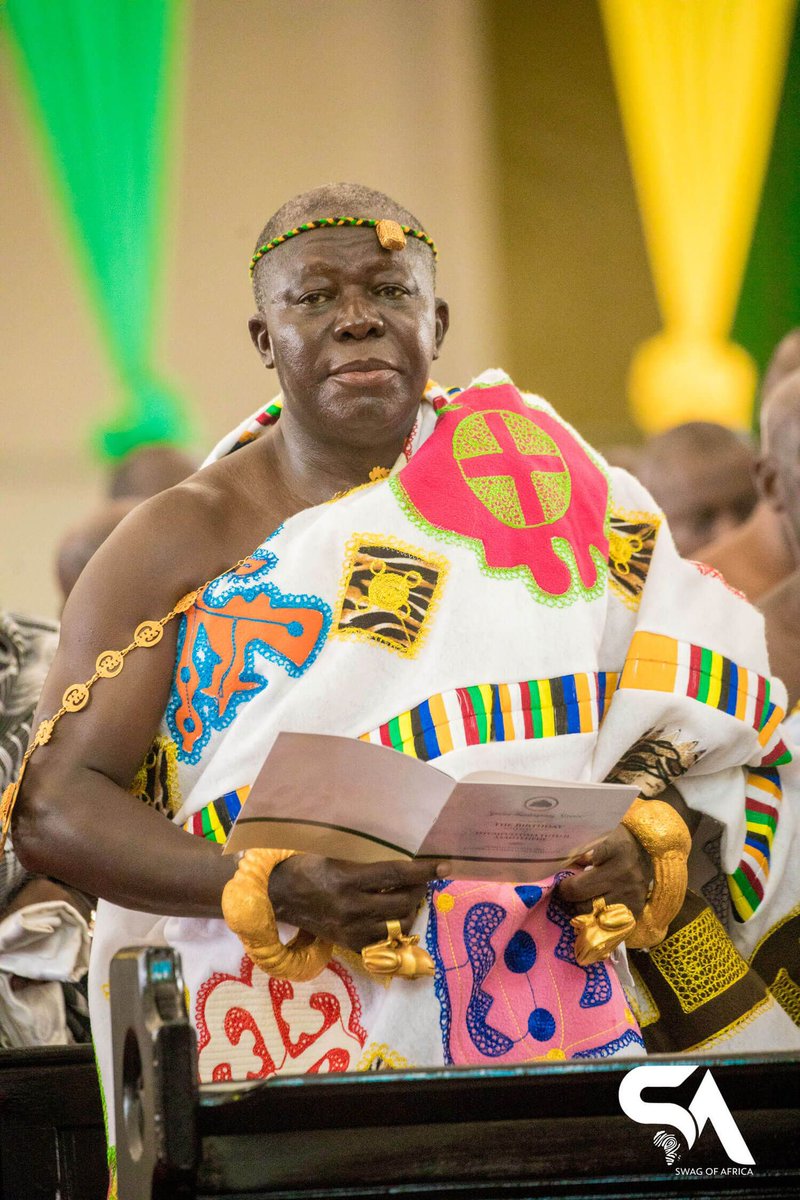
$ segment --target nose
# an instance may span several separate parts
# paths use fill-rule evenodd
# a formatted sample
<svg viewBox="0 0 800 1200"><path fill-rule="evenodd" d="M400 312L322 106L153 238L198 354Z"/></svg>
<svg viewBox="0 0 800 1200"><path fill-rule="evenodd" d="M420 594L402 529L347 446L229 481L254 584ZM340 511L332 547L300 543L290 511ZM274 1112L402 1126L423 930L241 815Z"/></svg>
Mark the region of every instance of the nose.
<svg viewBox="0 0 800 1200"><path fill-rule="evenodd" d="M340 341L351 339L361 340L371 337L382 337L385 332L384 320L373 298L359 291L343 295L334 326L334 337Z"/></svg>

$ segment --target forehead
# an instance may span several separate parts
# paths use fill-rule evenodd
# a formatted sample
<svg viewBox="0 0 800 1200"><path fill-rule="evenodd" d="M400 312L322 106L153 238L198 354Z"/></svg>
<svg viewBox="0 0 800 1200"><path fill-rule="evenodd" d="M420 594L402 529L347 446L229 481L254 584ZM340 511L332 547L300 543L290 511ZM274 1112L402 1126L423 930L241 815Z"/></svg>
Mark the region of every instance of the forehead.
<svg viewBox="0 0 800 1200"><path fill-rule="evenodd" d="M430 250L410 237L401 251L390 251L382 248L373 228L335 228L309 231L298 236L269 252L259 264L269 280L286 284L318 273L332 273L357 276L389 271L411 275L424 268L422 254L431 254Z"/></svg>

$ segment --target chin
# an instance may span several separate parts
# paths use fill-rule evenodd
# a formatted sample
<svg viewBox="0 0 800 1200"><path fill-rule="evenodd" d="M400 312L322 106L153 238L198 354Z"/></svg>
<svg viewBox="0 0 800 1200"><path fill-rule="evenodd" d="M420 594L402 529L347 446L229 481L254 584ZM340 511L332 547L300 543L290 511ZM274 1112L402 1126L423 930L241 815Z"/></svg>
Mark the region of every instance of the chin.
<svg viewBox="0 0 800 1200"><path fill-rule="evenodd" d="M412 426L419 402L400 402L396 396L391 397L371 394L353 396L345 403L339 402L327 413L325 422L328 427L346 431L346 440L351 444L366 446L376 442L384 444L393 437L404 438Z"/></svg>

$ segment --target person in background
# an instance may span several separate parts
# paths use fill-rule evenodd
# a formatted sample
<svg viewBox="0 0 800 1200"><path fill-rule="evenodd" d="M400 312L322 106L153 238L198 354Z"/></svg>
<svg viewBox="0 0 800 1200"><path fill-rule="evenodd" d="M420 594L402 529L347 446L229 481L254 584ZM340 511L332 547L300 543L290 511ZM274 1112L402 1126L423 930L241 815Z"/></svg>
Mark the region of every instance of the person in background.
<svg viewBox="0 0 800 1200"><path fill-rule="evenodd" d="M0 857L0 1048L90 1040L88 1006L83 980L88 964L89 934L92 901L83 894L49 878L27 872L19 862L9 841ZM0 610L0 790L17 775L30 735L32 717L58 641L58 627L54 622L11 614Z"/></svg>
<svg viewBox="0 0 800 1200"><path fill-rule="evenodd" d="M110 473L108 485L108 497L113 500L132 497L140 499L151 497L183 481L197 469L197 461L175 446L163 445L141 446L124 457Z"/></svg>
<svg viewBox="0 0 800 1200"><path fill-rule="evenodd" d="M62 539L57 549L55 568L63 606L88 562L120 522L141 501L132 497L105 502L68 531Z"/></svg>
<svg viewBox="0 0 800 1200"><path fill-rule="evenodd" d="M652 438L644 445L638 458L636 475L662 508L667 517L676 547L683 557L695 559L700 548L739 526L750 516L757 502L757 493L754 477L755 451L748 439L721 425L703 421L693 421L678 426Z"/></svg>
<svg viewBox="0 0 800 1200"><path fill-rule="evenodd" d="M771 399L785 379L800 370L800 329L793 329L785 336L776 348L764 374L761 390L761 411L760 415L762 450L756 469L756 480L760 495L758 503L746 522L700 549L695 557L721 574L729 584L746 595L755 605L791 575L797 565L797 558L788 535L787 522L780 509L782 502L776 494L775 454L781 455L776 443L776 433L768 428ZM782 410L786 408L786 395L779 405ZM769 442L772 448L768 453L765 448ZM798 389L790 385L789 394ZM769 454L770 462L766 463L765 454ZM784 467L788 464L784 454Z"/></svg>

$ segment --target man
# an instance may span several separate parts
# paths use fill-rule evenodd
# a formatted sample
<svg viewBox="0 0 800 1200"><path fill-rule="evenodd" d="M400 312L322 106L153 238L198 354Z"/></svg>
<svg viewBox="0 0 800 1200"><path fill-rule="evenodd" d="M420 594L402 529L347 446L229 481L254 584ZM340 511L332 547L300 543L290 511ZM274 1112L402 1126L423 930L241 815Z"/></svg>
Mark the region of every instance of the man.
<svg viewBox="0 0 800 1200"><path fill-rule="evenodd" d="M735 529L747 519L755 505L757 497L753 475L755 456L753 449L744 438L723 426L703 421L693 421L673 428L649 440L642 449L638 458L636 474L665 512L678 552L686 558L695 558L699 548Z"/></svg>
<svg viewBox="0 0 800 1200"><path fill-rule="evenodd" d="M780 482L794 466L780 444L777 430L770 427L771 397L784 381L800 370L800 330L792 330L778 343L762 380L760 420L762 449L756 464L755 478L759 493L758 504L745 522L697 551L696 557L722 574L728 583L743 592L754 605L790 576L797 566L797 551L787 519L783 493L786 485ZM794 443L794 434L789 429L790 444ZM797 390L790 385L788 396ZM779 409L786 410L786 403L780 403Z"/></svg>
<svg viewBox="0 0 800 1200"><path fill-rule="evenodd" d="M762 414L762 452L759 462L759 483L764 499L779 527L795 568L778 586L759 599L759 606L765 614L770 654L788 689L790 704L795 706L800 698L800 368L783 378L766 396Z"/></svg>
<svg viewBox="0 0 800 1200"><path fill-rule="evenodd" d="M63 606L88 562L121 521L140 501L132 497L107 501L66 532L56 551L56 574L62 597Z"/></svg>
<svg viewBox="0 0 800 1200"><path fill-rule="evenodd" d="M758 616L720 584L679 559L644 488L614 471L612 497L602 461L539 397L522 397L502 373L490 371L465 391L448 393L427 381L448 326L448 306L435 295L432 244L416 218L388 197L357 185L332 185L290 200L267 224L255 257L252 338L266 368L278 373L282 397L224 439L200 474L138 507L92 559L66 605L60 649L43 698L39 731L13 826L21 856L101 895L93 954L93 1025L104 1078L108 1075L107 965L115 949L132 942L169 943L180 950L198 1031L201 1079L265 1076L277 1070L338 1070L410 1063L506 1062L635 1053L643 1043L612 964L578 965L570 906L601 897L641 913L652 873L647 852L623 825L591 852L591 870L519 886L447 880L447 867L393 861L363 866L306 854L276 862L258 900L264 921L301 929L307 951L333 944L311 977L262 973L220 919L222 895L236 868L217 846L280 729L336 733L384 744L438 763L456 778L478 768L585 781L616 776L666 798L694 824L693 806L731 825L723 868L733 873L743 845L744 765L779 756L780 684L767 700L766 657ZM353 952L382 941L393 922L424 937L436 976L413 983L376 977ZM784 1010L764 995L739 998L751 1045L758 1045L765 1014L772 1045Z"/></svg>
<svg viewBox="0 0 800 1200"><path fill-rule="evenodd" d="M185 452L176 447L167 445L141 446L125 456L109 473L108 494L113 501L128 498L144 499L176 485L184 480L196 470L197 463Z"/></svg>

